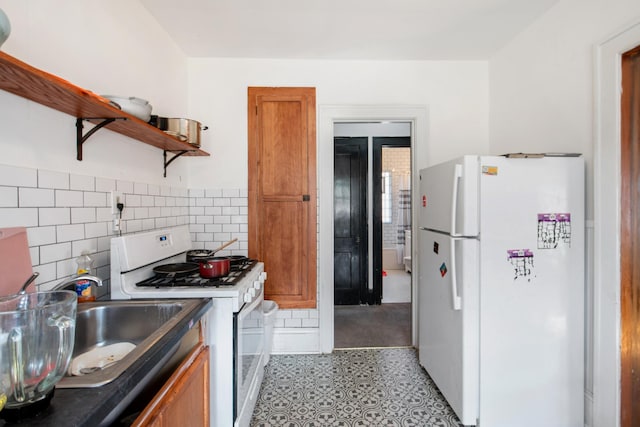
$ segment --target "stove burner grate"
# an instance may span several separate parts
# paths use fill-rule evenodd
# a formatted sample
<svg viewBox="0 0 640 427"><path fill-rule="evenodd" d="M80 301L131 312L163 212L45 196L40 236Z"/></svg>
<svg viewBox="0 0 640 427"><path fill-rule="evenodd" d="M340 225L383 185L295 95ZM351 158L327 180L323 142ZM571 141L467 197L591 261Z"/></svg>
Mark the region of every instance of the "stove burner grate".
<svg viewBox="0 0 640 427"><path fill-rule="evenodd" d="M231 266L230 271L228 275L217 278L210 279L201 277L198 272L188 275L180 277L168 277L164 275L157 275L137 283L136 286L141 287L153 287L157 288L166 287L226 287L235 285L254 267L257 262L256 260L248 259L244 262Z"/></svg>

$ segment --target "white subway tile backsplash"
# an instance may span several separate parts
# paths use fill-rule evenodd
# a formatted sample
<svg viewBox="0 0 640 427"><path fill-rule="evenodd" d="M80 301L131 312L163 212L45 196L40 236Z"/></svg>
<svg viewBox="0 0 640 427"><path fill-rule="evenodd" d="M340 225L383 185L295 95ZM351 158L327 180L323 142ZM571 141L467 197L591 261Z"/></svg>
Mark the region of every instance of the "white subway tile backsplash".
<svg viewBox="0 0 640 427"><path fill-rule="evenodd" d="M214 199L213 200L213 205L216 206L231 206L231 199L229 198L216 198Z"/></svg>
<svg viewBox="0 0 640 427"><path fill-rule="evenodd" d="M214 220L212 217L208 216L196 216L196 223L199 224L211 224L215 221Z"/></svg>
<svg viewBox="0 0 640 427"><path fill-rule="evenodd" d="M55 243L56 243L56 230L55 226L50 226L46 227L31 227L27 228L27 237L29 246L33 247Z"/></svg>
<svg viewBox="0 0 640 427"><path fill-rule="evenodd" d="M302 319L297 318L294 318L290 319L285 319L284 326L286 328L301 328L302 326Z"/></svg>
<svg viewBox="0 0 640 427"><path fill-rule="evenodd" d="M58 242L64 242L69 241L80 240L85 238L84 228L84 224L74 224L72 225L58 225L56 228L56 237Z"/></svg>
<svg viewBox="0 0 640 427"><path fill-rule="evenodd" d="M99 192L84 192L84 207L107 207L107 193Z"/></svg>
<svg viewBox="0 0 640 427"><path fill-rule="evenodd" d="M239 232L239 224L223 224L222 231L224 232L228 232L232 233Z"/></svg>
<svg viewBox="0 0 640 427"><path fill-rule="evenodd" d="M142 220L142 229L145 230L151 230L155 229L155 220L153 219L146 219Z"/></svg>
<svg viewBox="0 0 640 427"><path fill-rule="evenodd" d="M77 264L73 258L71 258L64 260L56 262L56 275L58 280L62 279L77 273L78 268Z"/></svg>
<svg viewBox="0 0 640 427"><path fill-rule="evenodd" d="M0 208L0 228L9 227L19 227L17 226L29 227L38 225L38 217L37 208Z"/></svg>
<svg viewBox="0 0 640 427"><path fill-rule="evenodd" d="M231 222L231 218L230 216L221 215L217 216L214 216L212 221L218 224L230 224Z"/></svg>
<svg viewBox="0 0 640 427"><path fill-rule="evenodd" d="M160 194L160 190L158 185L154 185L150 184L148 186L148 194L152 196L156 196Z"/></svg>
<svg viewBox="0 0 640 427"><path fill-rule="evenodd" d="M149 208L143 207L137 207L133 209L134 211L134 218L137 219L144 219L149 218Z"/></svg>
<svg viewBox="0 0 640 427"><path fill-rule="evenodd" d="M26 187L37 187L37 170L35 169L6 165L0 165L0 184L5 186Z"/></svg>
<svg viewBox="0 0 640 427"><path fill-rule="evenodd" d="M304 309L298 309L294 310L291 310L291 317L294 318L309 318L309 315L308 310Z"/></svg>
<svg viewBox="0 0 640 427"><path fill-rule="evenodd" d="M29 250L30 254L31 264L32 266L40 264L40 258L39 253L40 255L39 247L30 247Z"/></svg>
<svg viewBox="0 0 640 427"><path fill-rule="evenodd" d="M161 207L161 216L165 217L172 216L173 212L172 208L170 207Z"/></svg>
<svg viewBox="0 0 640 427"><path fill-rule="evenodd" d="M247 206L247 199L245 198L230 198L231 206Z"/></svg>
<svg viewBox="0 0 640 427"><path fill-rule="evenodd" d="M96 221L99 222L108 221L112 221L112 220L115 216L111 211L111 210L110 206L106 208L95 208L96 212Z"/></svg>
<svg viewBox="0 0 640 427"><path fill-rule="evenodd" d="M97 240L97 249L99 252L108 251L110 250L110 247L111 237L98 237Z"/></svg>
<svg viewBox="0 0 640 427"><path fill-rule="evenodd" d="M301 319L302 323L301 327L302 326L304 328L310 327L311 328L315 328L319 327L319 319L317 318L310 318L306 319Z"/></svg>
<svg viewBox="0 0 640 427"><path fill-rule="evenodd" d="M45 264L58 261L69 258L71 257L72 253L71 249L72 247L70 242L41 246L40 249L40 258L41 262Z"/></svg>
<svg viewBox="0 0 640 427"><path fill-rule="evenodd" d="M204 214L206 215L210 215L214 216L219 215L223 215L223 208L218 206L219 207L206 207L205 210ZM227 215L229 214L224 214Z"/></svg>
<svg viewBox="0 0 640 427"><path fill-rule="evenodd" d="M167 218L161 217L157 218L155 218L155 228L163 228L167 226Z"/></svg>
<svg viewBox="0 0 640 427"><path fill-rule="evenodd" d="M239 215L239 207L222 207L222 211L221 214L224 215Z"/></svg>
<svg viewBox="0 0 640 427"><path fill-rule="evenodd" d="M160 195L163 196L168 197L166 196L171 196L172 192L170 187L166 186L161 186L160 189Z"/></svg>
<svg viewBox="0 0 640 427"><path fill-rule="evenodd" d="M248 223L248 219L247 216L241 215L236 215L231 217L231 222L234 224L244 224Z"/></svg>
<svg viewBox="0 0 640 427"><path fill-rule="evenodd" d="M0 207L7 207L18 208L18 187L6 187L0 186Z"/></svg>
<svg viewBox="0 0 640 427"><path fill-rule="evenodd" d="M176 206L176 198L174 197L167 197L165 202L166 206L170 206L171 207Z"/></svg>
<svg viewBox="0 0 640 427"><path fill-rule="evenodd" d="M206 224L205 227L205 231L214 233L217 232L221 232L223 227L223 224Z"/></svg>
<svg viewBox="0 0 640 427"><path fill-rule="evenodd" d="M84 193L81 191L56 190L55 194L56 206L59 207L84 207Z"/></svg>
<svg viewBox="0 0 640 427"><path fill-rule="evenodd" d="M181 223L178 223L178 221L176 217L171 217L167 218L167 227L186 224L188 223L188 219L184 219L179 222Z"/></svg>
<svg viewBox="0 0 640 427"><path fill-rule="evenodd" d="M162 217L161 216L162 208L158 207L149 207L148 210L149 217L156 218Z"/></svg>
<svg viewBox="0 0 640 427"><path fill-rule="evenodd" d="M130 208L135 207L137 207L141 206L141 195L127 194L125 197L125 206Z"/></svg>
<svg viewBox="0 0 640 427"><path fill-rule="evenodd" d="M189 228L189 229L192 234L192 236L196 233L200 233L205 231L205 225L203 224L198 224L190 223Z"/></svg>
<svg viewBox="0 0 640 427"><path fill-rule="evenodd" d="M63 189L69 190L70 181L68 173L58 172L53 171L37 170L38 178L38 188Z"/></svg>
<svg viewBox="0 0 640 427"><path fill-rule="evenodd" d="M98 222L96 223L89 223L85 224L85 234L86 238L92 238L105 236L109 234L109 222Z"/></svg>
<svg viewBox="0 0 640 427"><path fill-rule="evenodd" d="M205 215L205 208L203 207L195 207L195 206L189 208L189 214L192 215Z"/></svg>
<svg viewBox="0 0 640 427"><path fill-rule="evenodd" d="M154 200L154 205L157 206L161 206L161 207L166 205L166 198L161 196L156 196Z"/></svg>
<svg viewBox="0 0 640 427"><path fill-rule="evenodd" d="M82 175L70 174L70 189L74 190L87 191L91 192L95 191L95 177Z"/></svg>
<svg viewBox="0 0 640 427"><path fill-rule="evenodd" d="M196 206L213 206L214 202L214 199L210 198L199 198L197 199L196 200Z"/></svg>
<svg viewBox="0 0 640 427"><path fill-rule="evenodd" d="M208 189L203 193L205 194L198 197L209 197L211 198L222 197L223 193L221 189ZM192 197L194 197L193 194Z"/></svg>
<svg viewBox="0 0 640 427"><path fill-rule="evenodd" d="M197 233L196 236L196 240L199 241L204 241L204 242L213 240L213 233Z"/></svg>
<svg viewBox="0 0 640 427"><path fill-rule="evenodd" d="M140 206L145 206L150 207L155 205L154 198L154 196L148 195L142 195L140 198Z"/></svg>
<svg viewBox="0 0 640 427"><path fill-rule="evenodd" d="M219 242L224 242L228 241L232 239L231 233L219 232L221 233L214 233L214 239L212 240Z"/></svg>
<svg viewBox="0 0 640 427"><path fill-rule="evenodd" d="M127 228L127 232L131 233L132 232L137 232L142 231L142 220L129 220L126 222Z"/></svg>
<svg viewBox="0 0 640 427"><path fill-rule="evenodd" d="M44 288L38 286L38 290L48 290L58 283L55 281L57 278L57 272L56 263L50 263L48 264L41 264L34 266L33 271L38 272L39 274L35 281L36 285L49 282L48 287Z"/></svg>
<svg viewBox="0 0 640 427"><path fill-rule="evenodd" d="M91 239L80 240L72 242L72 251L71 256L75 259L80 256L84 253L89 254L91 258L95 260L94 254L98 251L98 244L96 238L89 238Z"/></svg>
<svg viewBox="0 0 640 427"><path fill-rule="evenodd" d="M222 196L224 197L228 197L232 198L235 197L239 197L239 189L223 189L222 192Z"/></svg>
<svg viewBox="0 0 640 427"><path fill-rule="evenodd" d="M96 222L96 208L71 208L71 223L81 223Z"/></svg>
<svg viewBox="0 0 640 427"><path fill-rule="evenodd" d="M18 188L19 207L52 207L55 203L55 196L54 190L50 189L26 188Z"/></svg>
<svg viewBox="0 0 640 427"><path fill-rule="evenodd" d="M41 226L70 224L70 208L38 208L39 214L39 225Z"/></svg>

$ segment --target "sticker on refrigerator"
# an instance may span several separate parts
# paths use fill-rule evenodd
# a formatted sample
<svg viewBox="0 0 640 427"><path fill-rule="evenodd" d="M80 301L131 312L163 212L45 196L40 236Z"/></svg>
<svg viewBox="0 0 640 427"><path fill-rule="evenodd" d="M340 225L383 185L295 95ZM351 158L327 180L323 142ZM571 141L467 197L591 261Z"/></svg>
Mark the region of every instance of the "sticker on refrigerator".
<svg viewBox="0 0 640 427"><path fill-rule="evenodd" d="M508 256L508 260L514 268L514 280L523 279L530 281L534 276L533 252L528 249L511 249L507 250Z"/></svg>
<svg viewBox="0 0 640 427"><path fill-rule="evenodd" d="M560 244L571 246L571 217L570 213L538 213L538 228L537 233L538 249L555 249Z"/></svg>
<svg viewBox="0 0 640 427"><path fill-rule="evenodd" d="M483 164L482 169L482 174L487 175L496 176L498 173L498 167L494 166L484 166Z"/></svg>
<svg viewBox="0 0 640 427"><path fill-rule="evenodd" d="M439 269L440 271L441 277L445 277L445 276L447 273L447 268L445 263L443 262L440 267Z"/></svg>
<svg viewBox="0 0 640 427"><path fill-rule="evenodd" d="M439 243L434 241L433 246L433 252L436 254L440 253L439 252Z"/></svg>

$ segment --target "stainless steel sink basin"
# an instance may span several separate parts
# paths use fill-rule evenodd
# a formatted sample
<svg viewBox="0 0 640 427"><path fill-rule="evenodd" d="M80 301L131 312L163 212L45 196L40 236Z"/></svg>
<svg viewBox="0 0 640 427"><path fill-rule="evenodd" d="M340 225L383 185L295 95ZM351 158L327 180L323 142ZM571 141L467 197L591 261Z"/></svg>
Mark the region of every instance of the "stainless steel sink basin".
<svg viewBox="0 0 640 427"><path fill-rule="evenodd" d="M134 349L121 359L102 368L84 369L81 375L72 375L68 373L55 387L62 388L98 387L113 381L145 353L183 318L189 315L193 308L198 305L198 300L181 300L164 299L160 300L113 301L78 304L74 349L71 361L83 354L101 347L121 343L130 343L135 345ZM167 354L167 360L172 354Z"/></svg>

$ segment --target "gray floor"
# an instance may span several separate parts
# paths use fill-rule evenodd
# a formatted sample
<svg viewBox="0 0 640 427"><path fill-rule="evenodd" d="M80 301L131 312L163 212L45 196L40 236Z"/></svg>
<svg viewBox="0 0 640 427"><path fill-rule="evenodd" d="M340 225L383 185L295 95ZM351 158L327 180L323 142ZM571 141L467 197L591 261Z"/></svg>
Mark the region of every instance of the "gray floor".
<svg viewBox="0 0 640 427"><path fill-rule="evenodd" d="M457 427L461 426L453 412L424 370L420 368L414 348L387 348L381 349L337 350L331 354L309 355L272 355L265 371L265 376L251 422L251 427L270 427L274 426L303 427L332 426L337 427L384 426L405 427L418 426Z"/></svg>
<svg viewBox="0 0 640 427"><path fill-rule="evenodd" d="M334 306L334 348L342 348L385 347L411 346L411 303L390 303L386 304L367 306Z"/></svg>

